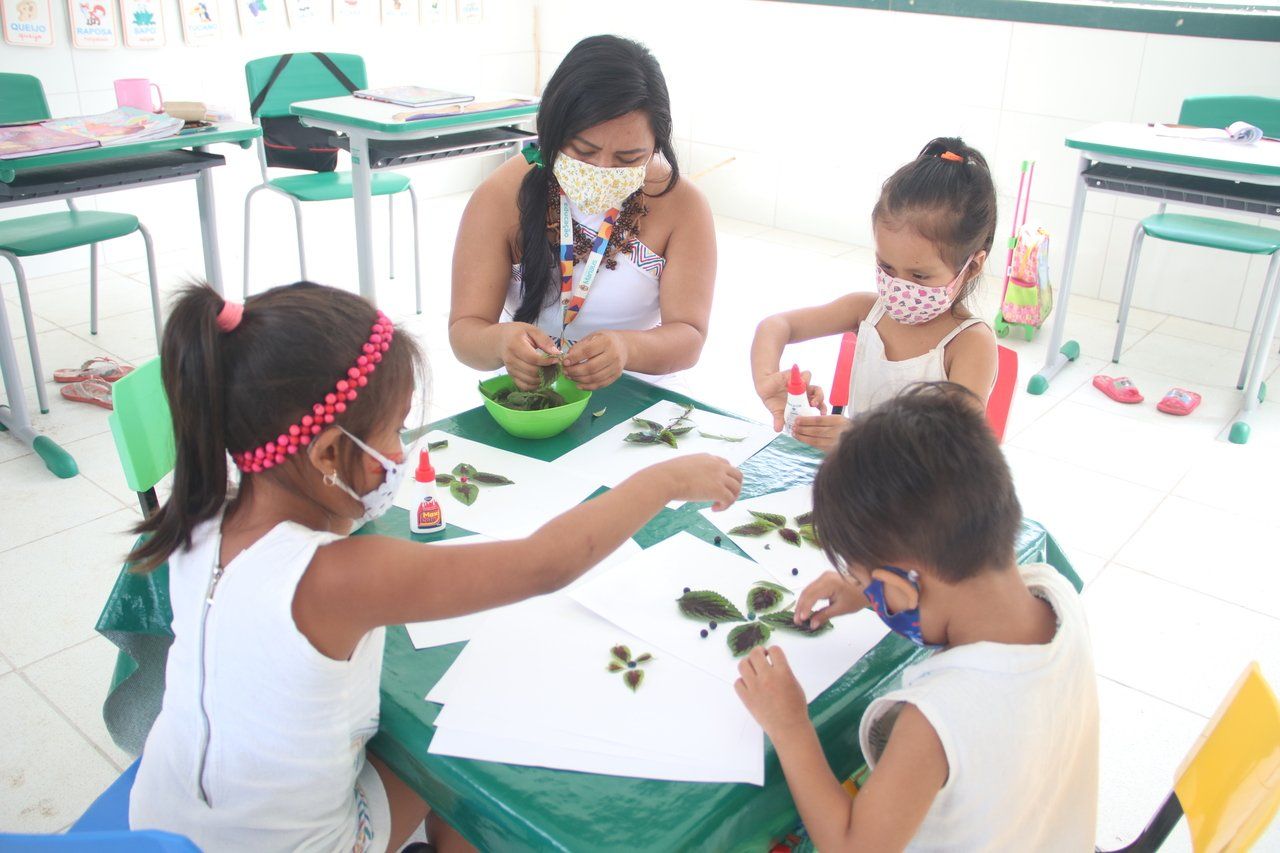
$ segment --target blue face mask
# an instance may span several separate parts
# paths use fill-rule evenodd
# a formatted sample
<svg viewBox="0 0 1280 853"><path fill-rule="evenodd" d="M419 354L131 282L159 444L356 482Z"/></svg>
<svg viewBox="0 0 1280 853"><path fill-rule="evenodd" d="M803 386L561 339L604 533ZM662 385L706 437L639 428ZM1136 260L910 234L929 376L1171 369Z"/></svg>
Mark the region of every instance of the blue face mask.
<svg viewBox="0 0 1280 853"><path fill-rule="evenodd" d="M915 644L924 648L940 648L926 642L921 633L919 607L890 614L883 582L876 577L865 587L865 594L873 610L886 626L895 632L905 637ZM897 575L910 583L919 594L918 574L913 571L908 572L896 567L885 565L884 569Z"/></svg>

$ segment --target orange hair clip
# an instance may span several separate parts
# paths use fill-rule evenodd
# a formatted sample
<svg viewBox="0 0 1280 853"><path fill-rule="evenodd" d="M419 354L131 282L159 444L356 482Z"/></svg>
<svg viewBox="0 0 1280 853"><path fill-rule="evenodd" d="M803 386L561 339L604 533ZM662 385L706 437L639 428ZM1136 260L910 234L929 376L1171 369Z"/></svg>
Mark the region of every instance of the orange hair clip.
<svg viewBox="0 0 1280 853"><path fill-rule="evenodd" d="M945 160L964 163L965 159L961 156L950 151L946 151L940 155L940 158Z"/></svg>

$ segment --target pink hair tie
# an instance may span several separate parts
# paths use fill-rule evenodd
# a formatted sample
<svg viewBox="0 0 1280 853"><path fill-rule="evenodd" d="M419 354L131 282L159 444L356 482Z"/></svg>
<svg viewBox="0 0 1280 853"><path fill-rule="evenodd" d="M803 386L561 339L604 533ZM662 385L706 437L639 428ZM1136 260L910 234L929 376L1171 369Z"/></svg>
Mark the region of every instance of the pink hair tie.
<svg viewBox="0 0 1280 853"><path fill-rule="evenodd" d="M244 310L243 304L227 300L223 305L217 316L216 321L219 330L224 333L229 333L238 327L241 321Z"/></svg>

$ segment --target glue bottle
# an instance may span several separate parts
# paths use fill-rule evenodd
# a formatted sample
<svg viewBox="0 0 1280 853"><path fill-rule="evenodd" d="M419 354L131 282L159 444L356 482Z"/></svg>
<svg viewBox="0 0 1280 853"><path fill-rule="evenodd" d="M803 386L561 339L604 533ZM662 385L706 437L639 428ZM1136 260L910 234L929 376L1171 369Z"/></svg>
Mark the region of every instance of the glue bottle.
<svg viewBox="0 0 1280 853"><path fill-rule="evenodd" d="M443 531L446 526L442 516L442 509L436 497L436 472L429 459L429 451L424 449L420 451L419 463L415 472L412 507L409 520L411 532L417 534L429 534Z"/></svg>
<svg viewBox="0 0 1280 853"><path fill-rule="evenodd" d="M819 410L809 405L806 386L798 366L793 364L787 387L787 400L784 412L784 434L792 437L796 418L820 414Z"/></svg>

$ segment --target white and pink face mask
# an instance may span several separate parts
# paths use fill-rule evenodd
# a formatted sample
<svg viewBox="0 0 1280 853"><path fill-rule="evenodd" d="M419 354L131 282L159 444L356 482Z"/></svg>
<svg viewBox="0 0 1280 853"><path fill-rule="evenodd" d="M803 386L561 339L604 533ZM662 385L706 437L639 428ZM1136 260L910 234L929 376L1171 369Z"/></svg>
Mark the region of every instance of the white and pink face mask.
<svg viewBox="0 0 1280 853"><path fill-rule="evenodd" d="M970 255L952 281L942 286L926 286L906 280L889 276L883 269L877 266L877 289L886 311L894 321L907 325L919 325L934 319L949 309L954 302L972 258Z"/></svg>

